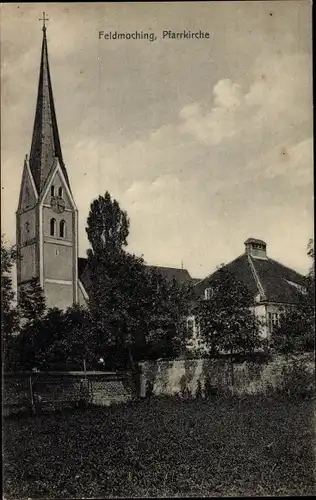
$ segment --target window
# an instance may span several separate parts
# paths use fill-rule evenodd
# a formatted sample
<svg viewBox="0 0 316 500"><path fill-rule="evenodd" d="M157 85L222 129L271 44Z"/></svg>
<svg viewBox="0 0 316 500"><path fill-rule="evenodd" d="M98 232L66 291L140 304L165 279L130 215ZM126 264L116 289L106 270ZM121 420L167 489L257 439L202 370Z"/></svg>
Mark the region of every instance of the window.
<svg viewBox="0 0 316 500"><path fill-rule="evenodd" d="M58 189L58 196L61 197L63 196L63 189L64 188L60 187Z"/></svg>
<svg viewBox="0 0 316 500"><path fill-rule="evenodd" d="M195 320L193 321L195 321L194 328L196 336L200 336L201 330L200 322L200 318L197 316L195 316Z"/></svg>
<svg viewBox="0 0 316 500"><path fill-rule="evenodd" d="M213 295L214 291L213 293L212 287L211 289L210 287L205 289L204 296L205 300L210 300Z"/></svg>
<svg viewBox="0 0 316 500"><path fill-rule="evenodd" d="M30 231L30 223L27 221L25 224L25 232L28 234Z"/></svg>
<svg viewBox="0 0 316 500"><path fill-rule="evenodd" d="M55 189L54 185L52 185L50 190L51 194L51 197L54 197L55 195Z"/></svg>
<svg viewBox="0 0 316 500"><path fill-rule="evenodd" d="M56 219L52 218L50 221L50 234L51 236L55 236L56 232Z"/></svg>
<svg viewBox="0 0 316 500"><path fill-rule="evenodd" d="M65 238L66 236L66 223L63 219L61 222L60 220L59 229L59 235L61 238Z"/></svg>
<svg viewBox="0 0 316 500"><path fill-rule="evenodd" d="M195 316L189 316L191 317L187 318L187 332L189 337L193 337L195 338L200 335L200 322L199 317Z"/></svg>
<svg viewBox="0 0 316 500"><path fill-rule="evenodd" d="M268 320L269 332L272 333L276 327L278 327L280 324L280 317L279 313L273 313L269 312L268 315Z"/></svg>
<svg viewBox="0 0 316 500"><path fill-rule="evenodd" d="M194 333L194 320L193 318L189 318L188 320L187 318L187 333L189 337L189 338L193 337Z"/></svg>

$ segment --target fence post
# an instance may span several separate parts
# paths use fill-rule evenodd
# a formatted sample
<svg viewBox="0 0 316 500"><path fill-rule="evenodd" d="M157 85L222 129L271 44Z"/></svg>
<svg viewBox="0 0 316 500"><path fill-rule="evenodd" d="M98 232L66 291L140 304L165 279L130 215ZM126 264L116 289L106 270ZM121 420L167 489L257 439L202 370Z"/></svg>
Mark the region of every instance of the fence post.
<svg viewBox="0 0 316 500"><path fill-rule="evenodd" d="M34 402L33 388L32 385L32 375L30 375L29 380L30 395L31 401L31 405L32 411L34 415L36 414L36 410Z"/></svg>

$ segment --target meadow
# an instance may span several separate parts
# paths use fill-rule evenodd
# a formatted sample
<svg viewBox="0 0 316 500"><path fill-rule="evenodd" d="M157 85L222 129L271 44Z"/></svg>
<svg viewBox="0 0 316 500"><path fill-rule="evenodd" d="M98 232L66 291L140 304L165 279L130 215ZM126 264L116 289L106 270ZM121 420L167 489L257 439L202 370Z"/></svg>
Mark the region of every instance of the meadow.
<svg viewBox="0 0 316 500"><path fill-rule="evenodd" d="M5 499L40 498L124 497L199 496L309 495L315 492L314 466L315 432L314 399L296 399L252 397L243 398L182 400L176 397L158 397L147 400L138 400L124 405L57 412L33 416L19 416L4 418L3 465L3 490Z"/></svg>

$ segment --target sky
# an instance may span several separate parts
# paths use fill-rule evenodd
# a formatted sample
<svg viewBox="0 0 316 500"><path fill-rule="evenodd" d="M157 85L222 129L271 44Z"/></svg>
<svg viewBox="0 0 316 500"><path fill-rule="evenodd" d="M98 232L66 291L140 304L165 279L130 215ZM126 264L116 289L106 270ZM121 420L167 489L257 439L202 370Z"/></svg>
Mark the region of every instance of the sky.
<svg viewBox="0 0 316 500"><path fill-rule="evenodd" d="M148 264L175 267L185 266L193 277L203 278L220 264L229 262L244 252L244 242L249 236L266 240L268 256L305 274L311 265L306 254L307 242L313 235L312 51L311 3L307 0L297 1L102 3L57 3L1 4L1 225L7 241L15 244L15 217L25 154L29 154L36 102L42 35L40 18L44 10L49 18L47 25L48 52L55 104L63 155L79 214L79 256L85 256L88 245L85 228L91 201L108 190L130 217L129 251L142 256ZM99 40L99 31L138 32L154 33L158 40ZM163 30L179 32L184 30L209 32L209 39L162 39Z"/></svg>

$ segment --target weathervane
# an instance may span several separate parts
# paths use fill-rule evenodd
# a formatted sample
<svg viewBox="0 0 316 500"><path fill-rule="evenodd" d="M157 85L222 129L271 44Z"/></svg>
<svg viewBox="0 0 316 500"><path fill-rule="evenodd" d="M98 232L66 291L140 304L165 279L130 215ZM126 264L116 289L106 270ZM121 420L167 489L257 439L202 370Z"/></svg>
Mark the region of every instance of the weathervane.
<svg viewBox="0 0 316 500"><path fill-rule="evenodd" d="M45 12L43 12L43 18L39 18L40 21L43 21L43 28L42 26L43 31L46 31L45 21L47 21L50 19L45 17Z"/></svg>

